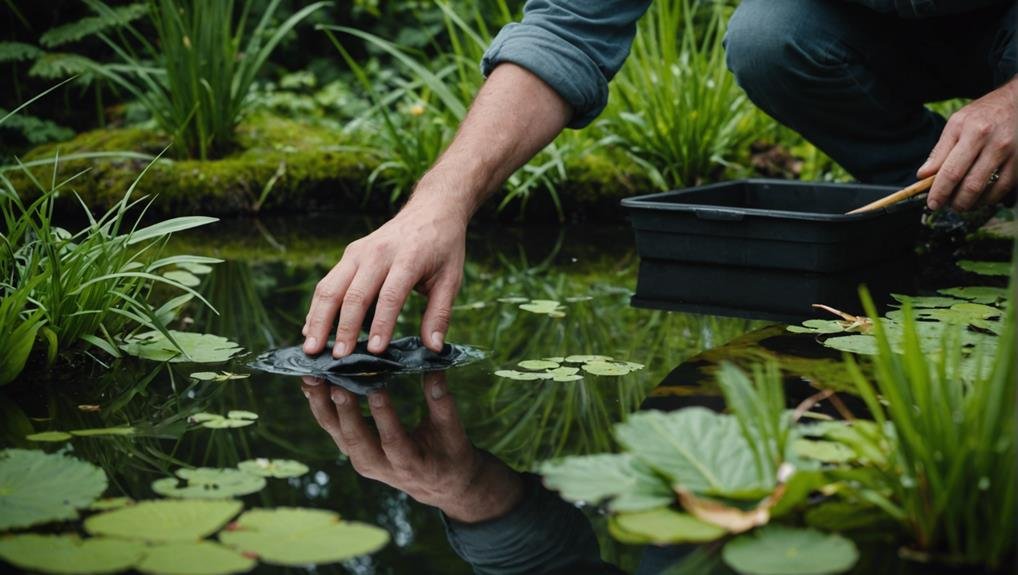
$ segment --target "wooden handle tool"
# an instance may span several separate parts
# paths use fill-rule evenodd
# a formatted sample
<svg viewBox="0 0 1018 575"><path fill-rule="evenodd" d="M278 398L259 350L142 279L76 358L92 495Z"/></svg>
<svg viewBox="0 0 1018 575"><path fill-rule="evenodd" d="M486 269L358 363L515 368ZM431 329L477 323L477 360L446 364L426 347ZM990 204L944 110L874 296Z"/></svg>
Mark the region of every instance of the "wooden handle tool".
<svg viewBox="0 0 1018 575"><path fill-rule="evenodd" d="M881 209L928 191L934 182L935 175L928 177L892 194L863 206L847 212L848 215Z"/></svg>

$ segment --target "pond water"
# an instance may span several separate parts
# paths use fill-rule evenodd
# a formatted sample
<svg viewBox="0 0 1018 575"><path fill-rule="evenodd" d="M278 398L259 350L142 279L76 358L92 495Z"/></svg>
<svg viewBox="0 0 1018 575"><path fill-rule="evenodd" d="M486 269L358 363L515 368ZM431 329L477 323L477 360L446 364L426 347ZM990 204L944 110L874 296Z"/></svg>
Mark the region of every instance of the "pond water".
<svg viewBox="0 0 1018 575"><path fill-rule="evenodd" d="M248 507L308 507L334 510L344 518L378 525L390 533L391 541L382 551L338 564L315 566L312 572L389 573L470 573L473 569L451 549L440 513L399 490L360 475L336 444L336 413L324 385L309 385L296 378L253 372L244 365L263 350L300 343L300 330L315 283L340 256L343 246L370 230L377 221L324 217L227 221L177 239L169 248L226 259L204 278L199 290L219 311L219 316L194 306L185 313L179 328L217 334L237 342L249 352L230 365L168 364L125 358L106 369L88 359L0 396L2 445L61 450L103 467L111 481L106 495L153 499L152 482L186 466L231 467L251 458L281 458L302 461L310 470L300 477L269 479L266 488L243 498ZM611 426L642 405L666 409L689 405L722 406L709 376L718 361L787 356L789 401L794 403L816 391L807 382L836 373L838 354L815 344L810 336L791 336L772 321L632 307L639 267L629 227L593 225L558 228L477 227L470 232L466 272L448 339L484 350L486 358L444 374L466 440L518 471L530 471L541 461L558 456L613 451ZM578 381L519 381L493 375L495 371L516 369L521 360L600 354L644 366L621 376L587 376ZM627 572L660 572L653 562L688 554L692 548L648 549L614 542L596 509L585 510L603 559ZM398 375L386 380L387 399L408 431L430 421L421 375ZM24 440L33 431L134 426L134 435L77 437L66 443L35 443ZM235 409L259 415L253 426L210 430L187 420L194 413L226 414ZM907 572L889 548L865 548L855 573ZM414 295L399 319L396 335L416 335L424 298ZM560 509L548 504L529 529L554 541ZM560 301L563 317L520 309L523 299ZM251 376L224 381L194 381L190 373L222 370ZM697 573L729 572L716 561ZM428 425L414 437L427 446ZM281 569L260 564L255 572L274 572ZM361 410L368 415L366 398L360 397Z"/></svg>

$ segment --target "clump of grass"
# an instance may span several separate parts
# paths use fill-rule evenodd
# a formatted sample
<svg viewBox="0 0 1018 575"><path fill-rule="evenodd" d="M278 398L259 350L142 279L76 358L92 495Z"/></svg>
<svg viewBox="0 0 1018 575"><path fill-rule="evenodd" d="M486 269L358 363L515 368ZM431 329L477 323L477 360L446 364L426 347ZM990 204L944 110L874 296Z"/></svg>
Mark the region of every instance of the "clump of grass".
<svg viewBox="0 0 1018 575"><path fill-rule="evenodd" d="M0 172L0 218L4 225L0 238L0 356L4 360L0 372L0 386L17 378L41 335L48 341L50 362L59 350L69 350L84 343L93 345L117 357L117 337L138 328L160 331L173 341L164 324L180 306L193 298L205 301L197 292L173 278L161 275L169 266L219 262L212 258L184 255L159 258L159 254L170 234L210 223L216 219L196 216L173 218L144 227L140 226L145 209L131 211L145 202L145 198L132 199L136 179L118 204L97 219L82 203L88 224L75 233L55 225L54 210L57 198L78 174L58 183L59 158L54 158L52 182L44 186L26 166L20 169L37 188L38 197L27 204L6 175ZM155 285L165 285L185 293L157 307L153 302Z"/></svg>
<svg viewBox="0 0 1018 575"><path fill-rule="evenodd" d="M711 1L702 5L685 0L662 0L654 3L639 25L629 58L612 83L610 103L603 128L612 140L622 145L634 160L647 168L661 188L693 185L704 180L718 177L717 171L729 166L751 141L757 137L760 125L747 98L726 68L723 41L727 8L723 2Z"/></svg>
<svg viewBox="0 0 1018 575"><path fill-rule="evenodd" d="M248 30L248 22L254 2L250 0L241 1L238 16L237 3L231 0L209 2L204 0L149 0L147 13L159 41L152 42L128 20L110 32L104 29L97 33L117 55L119 63L93 65L94 71L138 100L150 114L161 129L172 136L178 153L205 160L228 151L233 142L235 128L250 102L248 96L257 74L285 36L310 15L328 4L324 1L309 4L290 16L278 27L270 30L270 24L279 8L280 0L270 0L254 27ZM115 19L117 12L100 0L84 0L100 18Z"/></svg>
<svg viewBox="0 0 1018 575"><path fill-rule="evenodd" d="M923 353L911 306L905 305L903 353L894 353L881 321L874 324L879 350L874 362L874 384L869 381L850 357L847 365L882 434L877 440L891 446L888 463L864 485L862 495L902 523L911 535L917 550L943 560L997 567L1013 549L1015 536L1016 470L1016 336L1015 277L1011 279L1011 293L998 346L975 351L994 364L991 375L966 385L961 375L961 345L958 331L945 335L944 355L933 361ZM876 310L867 292L861 294L868 315L876 318Z"/></svg>

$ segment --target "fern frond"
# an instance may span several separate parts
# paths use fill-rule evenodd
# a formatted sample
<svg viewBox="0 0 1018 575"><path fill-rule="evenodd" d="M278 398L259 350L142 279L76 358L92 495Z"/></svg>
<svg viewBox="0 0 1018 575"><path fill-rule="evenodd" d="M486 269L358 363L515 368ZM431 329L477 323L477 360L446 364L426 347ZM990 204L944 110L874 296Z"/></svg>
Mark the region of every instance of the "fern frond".
<svg viewBox="0 0 1018 575"><path fill-rule="evenodd" d="M29 60L33 59L43 52L35 46L29 44L18 42L0 42L0 62L21 61Z"/></svg>
<svg viewBox="0 0 1018 575"><path fill-rule="evenodd" d="M52 121L25 114L11 116L4 124L3 128L19 132L29 144L36 145L50 142L66 140L74 136L73 130L57 124ZM8 111L0 107L0 117L5 116Z"/></svg>
<svg viewBox="0 0 1018 575"><path fill-rule="evenodd" d="M79 75L83 81L90 81L94 74L94 70L100 65L95 61L81 55L66 53L46 53L39 57L29 71L29 76L51 79L64 78L75 75Z"/></svg>
<svg viewBox="0 0 1018 575"><path fill-rule="evenodd" d="M43 46L51 48L80 40L112 28L123 26L146 15L148 11L148 4L138 3L112 9L99 15L86 18L50 29L40 37L39 41Z"/></svg>

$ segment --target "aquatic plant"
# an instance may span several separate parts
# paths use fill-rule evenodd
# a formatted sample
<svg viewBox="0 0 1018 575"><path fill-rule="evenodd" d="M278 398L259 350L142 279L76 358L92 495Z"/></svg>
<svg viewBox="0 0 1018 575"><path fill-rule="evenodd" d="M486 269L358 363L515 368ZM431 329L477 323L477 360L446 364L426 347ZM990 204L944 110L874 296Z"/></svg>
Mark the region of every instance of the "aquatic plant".
<svg viewBox="0 0 1018 575"><path fill-rule="evenodd" d="M759 126L751 104L726 67L723 42L727 9L724 2L695 3L688 0L655 1L638 25L638 32L626 63L613 80L603 128L610 142L620 144L633 160L649 170L658 186L664 189L693 185L713 177L717 171L730 164L749 142L759 135Z"/></svg>
<svg viewBox="0 0 1018 575"><path fill-rule="evenodd" d="M104 471L91 464L66 455L45 453L37 450L7 449L0 452L0 531L27 527L52 521L77 519L79 509L86 508L101 495L108 485Z"/></svg>
<svg viewBox="0 0 1018 575"><path fill-rule="evenodd" d="M120 19L112 32L104 26L92 31L114 51L119 61L115 63L90 62L88 66L91 71L128 93L141 103L163 131L172 137L178 154L205 159L218 156L229 149L233 142L235 128L249 103L248 96L257 75L279 43L300 23L328 3L316 2L303 7L274 29L270 27L281 0L270 1L254 26L248 30L253 1L243 0L238 10L234 1L208 2L197 0L149 0L144 11L155 32L157 41L152 41L128 19ZM100 0L85 0L98 19L115 20L118 11Z"/></svg>
<svg viewBox="0 0 1018 575"><path fill-rule="evenodd" d="M903 307L900 349L896 349L893 334L881 321L873 325L877 348L872 379L864 374L850 355L846 363L877 424L874 434L867 436L870 445L883 442L890 446L886 462L875 467L875 473L862 475L855 496L880 508L907 529L919 555L952 562L999 564L1014 550L1016 490L1016 416L1014 407L1018 382L1016 363L1016 271L1012 271L1009 297L997 345L976 345L969 361L982 362L990 368L971 378L963 357L966 327L956 324L939 335L944 352L932 357L923 344L923 334L909 302ZM876 308L866 291L861 293L866 312L874 317Z"/></svg>

